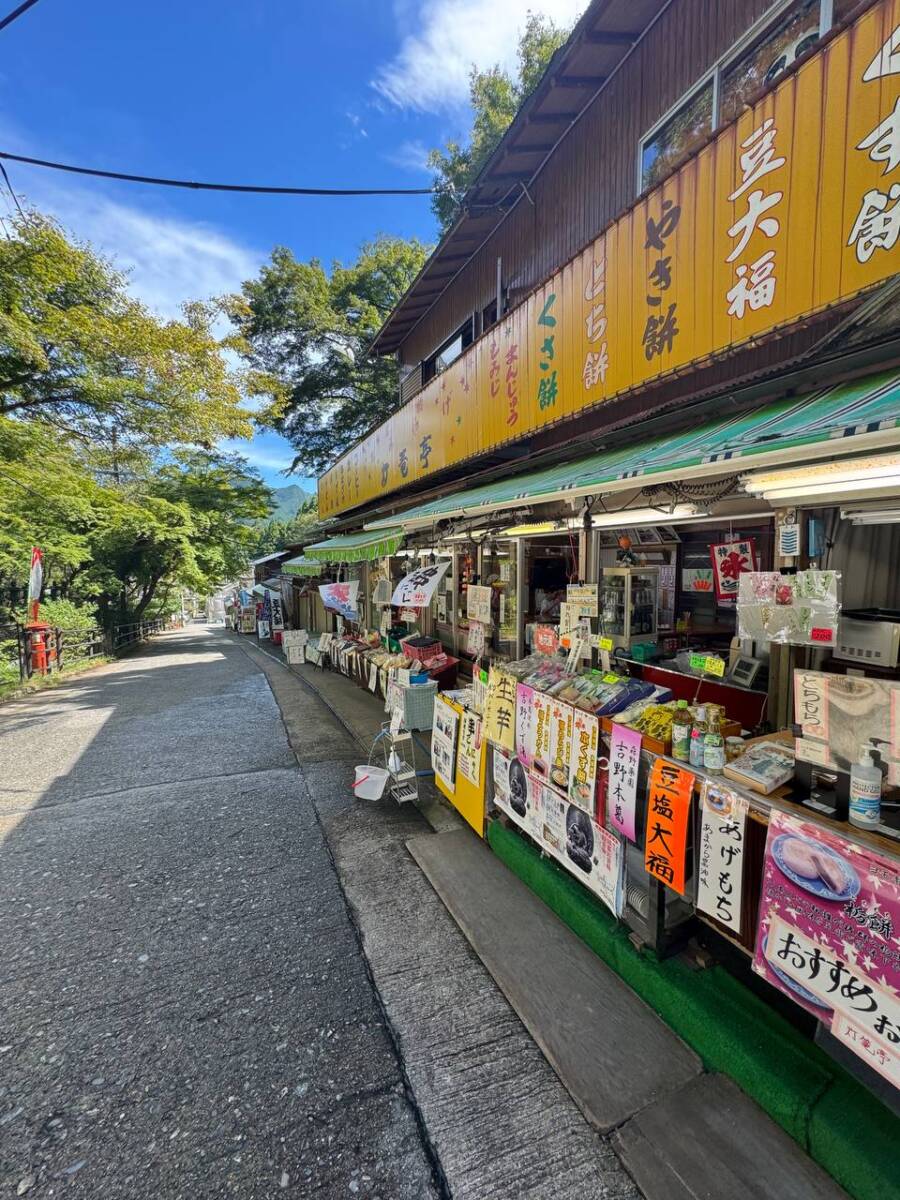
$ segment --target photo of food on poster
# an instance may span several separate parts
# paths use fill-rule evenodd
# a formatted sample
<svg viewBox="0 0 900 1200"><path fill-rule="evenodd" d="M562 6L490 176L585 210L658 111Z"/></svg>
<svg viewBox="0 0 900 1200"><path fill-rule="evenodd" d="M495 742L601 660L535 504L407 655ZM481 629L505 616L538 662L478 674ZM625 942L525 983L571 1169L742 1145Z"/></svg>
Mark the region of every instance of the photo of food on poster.
<svg viewBox="0 0 900 1200"><path fill-rule="evenodd" d="M900 954L896 941L900 927L900 869L897 864L862 846L848 842L830 829L773 811L768 830L753 970L820 1020L841 1043L896 1086L900 1086Z"/></svg>

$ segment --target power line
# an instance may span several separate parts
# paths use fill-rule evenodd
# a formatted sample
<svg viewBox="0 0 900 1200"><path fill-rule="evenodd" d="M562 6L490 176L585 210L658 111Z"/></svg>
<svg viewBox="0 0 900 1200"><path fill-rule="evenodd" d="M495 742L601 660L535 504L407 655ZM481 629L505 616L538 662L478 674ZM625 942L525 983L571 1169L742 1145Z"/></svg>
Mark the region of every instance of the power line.
<svg viewBox="0 0 900 1200"><path fill-rule="evenodd" d="M21 16L34 5L39 1L37 0L25 0L19 6L0 21L0 31L1 31Z"/></svg>
<svg viewBox="0 0 900 1200"><path fill-rule="evenodd" d="M0 160L0 170L9 192L21 217L25 220L25 214L21 206L17 196L12 186L6 168Z"/></svg>
<svg viewBox="0 0 900 1200"><path fill-rule="evenodd" d="M435 193L436 188L322 188L252 185L202 182L156 177L95 169L41 159L0 151L0 159L4 159L74 174L168 187L210 191L286 195L325 196L383 196L430 195Z"/></svg>

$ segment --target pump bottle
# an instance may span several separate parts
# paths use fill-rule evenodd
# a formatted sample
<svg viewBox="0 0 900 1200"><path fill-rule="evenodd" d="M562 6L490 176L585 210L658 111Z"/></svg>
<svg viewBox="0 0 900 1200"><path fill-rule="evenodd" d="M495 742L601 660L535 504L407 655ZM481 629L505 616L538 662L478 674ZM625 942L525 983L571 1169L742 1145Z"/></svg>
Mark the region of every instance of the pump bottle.
<svg viewBox="0 0 900 1200"><path fill-rule="evenodd" d="M875 829L880 823L880 808L882 785L882 773L873 756L877 752L870 742L862 748L858 764L852 765L850 779L849 806L849 819L851 824L861 828Z"/></svg>

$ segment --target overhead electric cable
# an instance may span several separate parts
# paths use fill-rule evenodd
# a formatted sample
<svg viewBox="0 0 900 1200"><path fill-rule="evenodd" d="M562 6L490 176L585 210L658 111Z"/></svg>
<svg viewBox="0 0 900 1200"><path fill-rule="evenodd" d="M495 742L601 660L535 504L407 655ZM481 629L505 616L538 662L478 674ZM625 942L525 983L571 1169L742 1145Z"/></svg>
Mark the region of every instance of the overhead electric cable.
<svg viewBox="0 0 900 1200"><path fill-rule="evenodd" d="M101 170L46 160L0 151L0 159L81 175L153 185L196 190L266 194L322 196L379 196L432 195L437 189L431 188L329 188L249 185L192 181Z"/></svg>
<svg viewBox="0 0 900 1200"><path fill-rule="evenodd" d="M0 21L0 31L1 31L25 13L29 9L39 1L37 0L23 0L25 1Z"/></svg>
<svg viewBox="0 0 900 1200"><path fill-rule="evenodd" d="M2 162L0 162L0 169L7 188L21 217L24 219L25 215L18 198L12 186L6 169Z"/></svg>

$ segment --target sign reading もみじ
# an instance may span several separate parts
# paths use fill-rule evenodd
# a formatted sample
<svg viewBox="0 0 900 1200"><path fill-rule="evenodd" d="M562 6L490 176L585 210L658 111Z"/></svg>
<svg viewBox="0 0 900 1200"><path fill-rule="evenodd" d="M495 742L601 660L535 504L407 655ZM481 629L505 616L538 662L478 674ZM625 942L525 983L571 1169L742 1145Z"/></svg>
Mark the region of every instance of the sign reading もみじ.
<svg viewBox="0 0 900 1200"><path fill-rule="evenodd" d="M900 953L896 947L900 918L900 869L897 865L819 825L773 811L769 826L753 969L828 1026L838 1040L896 1086L900 1088Z"/></svg>
<svg viewBox="0 0 900 1200"><path fill-rule="evenodd" d="M723 358L755 339L789 328L892 277L900 266L900 152L898 146L900 7L897 0L880 0L751 103L741 105L737 117L510 312L416 396L346 454L319 480L319 514L328 517L539 431L549 425L708 358Z"/></svg>

